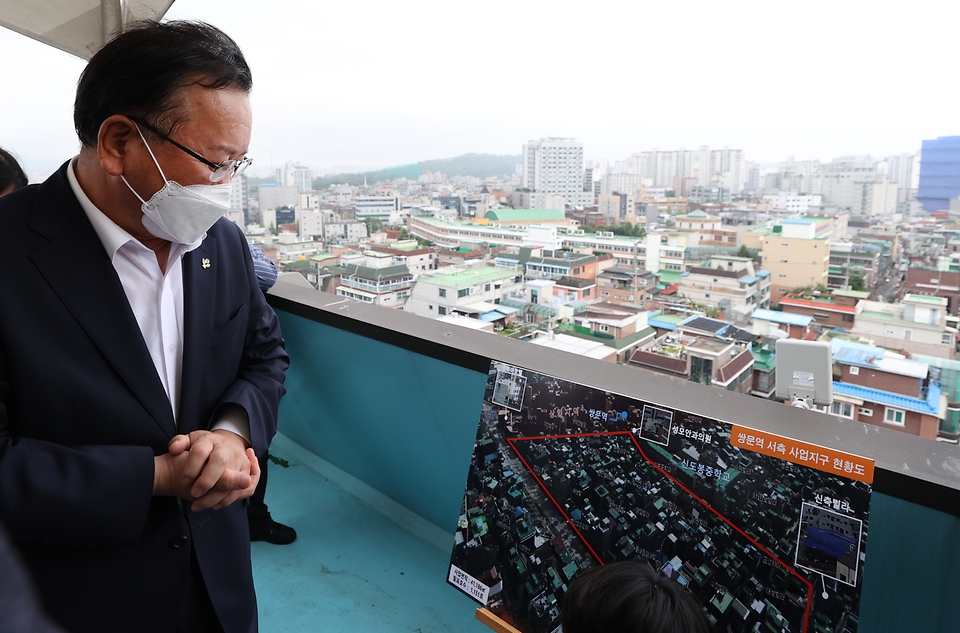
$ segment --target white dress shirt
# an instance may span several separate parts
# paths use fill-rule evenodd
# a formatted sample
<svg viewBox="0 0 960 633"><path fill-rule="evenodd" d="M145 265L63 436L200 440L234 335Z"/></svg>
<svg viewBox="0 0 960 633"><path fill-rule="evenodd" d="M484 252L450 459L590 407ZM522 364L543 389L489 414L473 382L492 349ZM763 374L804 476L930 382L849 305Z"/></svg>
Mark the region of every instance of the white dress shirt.
<svg viewBox="0 0 960 633"><path fill-rule="evenodd" d="M156 254L103 214L84 193L76 177L74 158L67 170L67 176L71 187L104 247L117 273L159 377L168 398L175 422L178 415L183 353L183 288L182 259L184 254L199 247L203 238L191 245L171 243L165 275L161 272ZM221 408L219 419L212 428L230 430L250 442L249 421L246 410L240 405L232 404Z"/></svg>

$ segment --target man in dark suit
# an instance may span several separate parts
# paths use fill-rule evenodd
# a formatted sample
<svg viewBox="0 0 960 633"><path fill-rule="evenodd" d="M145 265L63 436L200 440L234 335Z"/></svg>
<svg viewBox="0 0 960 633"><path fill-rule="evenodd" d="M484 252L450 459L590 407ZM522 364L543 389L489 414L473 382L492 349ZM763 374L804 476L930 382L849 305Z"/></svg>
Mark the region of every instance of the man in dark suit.
<svg viewBox="0 0 960 633"><path fill-rule="evenodd" d="M6 524L34 578L46 611L69 631L248 632L258 629L244 500L257 488L258 462L273 435L287 361L275 313L265 304L242 232L221 217L230 178L249 163L245 156L250 136L250 70L232 39L206 24L175 22L143 24L120 35L94 56L79 81L74 115L82 151L41 185L22 188L0 200L5 246L0 251L0 521Z"/></svg>

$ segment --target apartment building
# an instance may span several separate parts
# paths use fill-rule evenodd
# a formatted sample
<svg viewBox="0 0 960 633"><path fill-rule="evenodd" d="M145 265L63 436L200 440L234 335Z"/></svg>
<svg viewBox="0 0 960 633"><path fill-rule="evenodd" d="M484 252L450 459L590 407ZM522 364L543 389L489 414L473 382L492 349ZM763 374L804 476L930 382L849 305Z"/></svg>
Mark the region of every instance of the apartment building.
<svg viewBox="0 0 960 633"><path fill-rule="evenodd" d="M749 258L717 256L700 265L691 267L679 280L679 291L682 296L693 303L727 311L739 307L768 308L771 300L770 293L771 285L770 272L762 269L755 272L753 260Z"/></svg>
<svg viewBox="0 0 960 633"><path fill-rule="evenodd" d="M775 305L791 290L801 287L814 287L827 284L830 253L830 241L824 237L817 237L817 221L813 218L783 219L781 224L773 227L771 232L763 237L761 246L762 268L771 272L771 300Z"/></svg>

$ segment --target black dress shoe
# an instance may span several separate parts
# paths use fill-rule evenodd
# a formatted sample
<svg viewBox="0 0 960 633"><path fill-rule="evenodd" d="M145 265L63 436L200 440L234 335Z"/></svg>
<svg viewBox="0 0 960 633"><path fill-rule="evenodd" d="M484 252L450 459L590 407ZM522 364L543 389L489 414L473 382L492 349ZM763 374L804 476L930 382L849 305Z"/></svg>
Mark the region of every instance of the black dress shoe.
<svg viewBox="0 0 960 633"><path fill-rule="evenodd" d="M290 527L271 520L266 522L253 524L250 525L250 531L251 541L265 541L272 544L281 545L291 544L297 537L296 531Z"/></svg>

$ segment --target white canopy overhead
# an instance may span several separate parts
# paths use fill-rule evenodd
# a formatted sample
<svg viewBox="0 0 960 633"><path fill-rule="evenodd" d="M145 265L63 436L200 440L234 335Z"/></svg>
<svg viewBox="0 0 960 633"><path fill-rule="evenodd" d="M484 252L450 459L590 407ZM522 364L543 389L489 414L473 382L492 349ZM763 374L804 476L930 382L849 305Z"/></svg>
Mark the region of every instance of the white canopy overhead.
<svg viewBox="0 0 960 633"><path fill-rule="evenodd" d="M81 58L88 59L107 42L122 31L124 26L141 19L161 19L175 0L0 0L0 25Z"/></svg>

